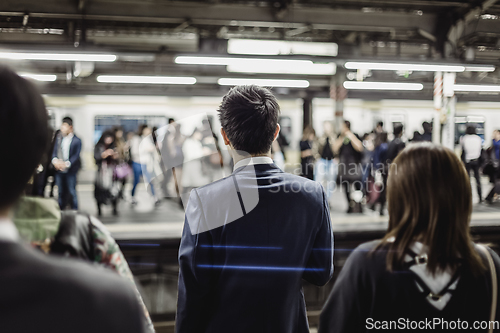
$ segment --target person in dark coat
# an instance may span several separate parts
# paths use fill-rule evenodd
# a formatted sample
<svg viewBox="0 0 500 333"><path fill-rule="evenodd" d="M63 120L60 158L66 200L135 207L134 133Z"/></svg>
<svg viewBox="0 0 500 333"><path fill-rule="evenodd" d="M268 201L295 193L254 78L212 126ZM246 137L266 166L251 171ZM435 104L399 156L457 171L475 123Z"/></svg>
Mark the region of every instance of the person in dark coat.
<svg viewBox="0 0 500 333"><path fill-rule="evenodd" d="M69 204L73 210L78 210L78 201L76 189L77 178L77 174L81 166L80 154L82 145L81 139L74 134L73 125L73 120L69 117L63 118L60 130L61 135L57 137L58 139L54 147L52 155L52 162L56 170L55 178L59 194L59 204L62 210L64 209L68 203L66 199L69 198Z"/></svg>
<svg viewBox="0 0 500 333"><path fill-rule="evenodd" d="M102 135L95 147L94 152L94 157L98 168L96 176L94 195L97 203L98 215L102 216L102 206L111 203L113 208L113 215L118 215L117 206L119 197L120 189L119 183L114 175L114 171L118 162L119 156L115 143L115 137L113 131L105 131Z"/></svg>
<svg viewBox="0 0 500 333"><path fill-rule="evenodd" d="M301 152L301 176L305 177L311 180L314 180L314 167L315 159L313 151L313 146L315 143L316 138L315 135L315 131L312 126L309 125L304 129L302 138L299 144Z"/></svg>

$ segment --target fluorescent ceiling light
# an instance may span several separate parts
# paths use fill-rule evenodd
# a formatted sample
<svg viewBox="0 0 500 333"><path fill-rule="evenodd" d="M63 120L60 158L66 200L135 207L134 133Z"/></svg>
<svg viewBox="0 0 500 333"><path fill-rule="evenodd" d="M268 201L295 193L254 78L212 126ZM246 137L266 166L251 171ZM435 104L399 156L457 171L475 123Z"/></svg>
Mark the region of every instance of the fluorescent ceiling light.
<svg viewBox="0 0 500 333"><path fill-rule="evenodd" d="M139 76L117 75L100 75L97 77L97 81L103 83L120 83L143 84L177 84L190 85L196 83L196 78L192 77L178 77L156 76Z"/></svg>
<svg viewBox="0 0 500 333"><path fill-rule="evenodd" d="M0 59L19 60L35 60L58 61L81 61L104 62L112 62L116 60L116 55L108 54L93 54L61 53L30 53L24 52L20 53L16 52L0 52Z"/></svg>
<svg viewBox="0 0 500 333"><path fill-rule="evenodd" d="M338 52L338 45L335 43L301 42L291 41L265 40L240 39L228 39L228 53L231 54L267 55L304 55L327 56L337 56Z"/></svg>
<svg viewBox="0 0 500 333"><path fill-rule="evenodd" d="M465 71L474 72L491 72L495 71L495 66L488 66L474 65L470 65L472 66L467 66L465 67Z"/></svg>
<svg viewBox="0 0 500 333"><path fill-rule="evenodd" d="M33 79L38 81L51 82L56 81L57 77L56 75L52 74L42 74L24 73L20 73L18 74L22 77Z"/></svg>
<svg viewBox="0 0 500 333"><path fill-rule="evenodd" d="M334 75L336 72L336 63L315 63L309 60L275 59L241 58L219 57L177 56L174 63L181 64L204 65L216 65L227 66L227 72L233 72L271 74L293 74L316 75Z"/></svg>
<svg viewBox="0 0 500 333"><path fill-rule="evenodd" d="M500 92L500 85L473 85L459 84L455 84L454 87L454 91L471 92Z"/></svg>
<svg viewBox="0 0 500 333"><path fill-rule="evenodd" d="M255 85L271 87L277 87L300 88L305 88L309 87L309 81L305 80L295 80L273 79L257 79L235 78L221 78L217 81L219 85L227 86L244 85Z"/></svg>
<svg viewBox="0 0 500 333"><path fill-rule="evenodd" d="M442 65L420 64L389 63L383 63L361 62L346 62L344 66L348 69L355 69L378 70L408 71L428 71L433 72L437 71L450 72L465 72L465 66L459 65Z"/></svg>
<svg viewBox="0 0 500 333"><path fill-rule="evenodd" d="M367 82L349 81L345 81L343 85L345 89L364 90L401 90L418 91L423 89L423 85L420 83L409 83L387 82Z"/></svg>

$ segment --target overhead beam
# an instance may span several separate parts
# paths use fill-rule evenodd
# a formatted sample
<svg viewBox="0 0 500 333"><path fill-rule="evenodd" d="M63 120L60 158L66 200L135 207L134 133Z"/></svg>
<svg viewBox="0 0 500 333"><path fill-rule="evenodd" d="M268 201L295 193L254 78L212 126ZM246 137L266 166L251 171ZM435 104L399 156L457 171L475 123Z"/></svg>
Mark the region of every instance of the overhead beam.
<svg viewBox="0 0 500 333"><path fill-rule="evenodd" d="M414 13L390 12L364 12L360 10L348 9L335 9L327 7L305 7L301 5L290 5L281 17L281 22L277 22L272 6L259 6L251 5L218 3L212 4L203 2L197 3L191 3L172 1L148 5L143 2L110 0L86 2L85 16L78 12L73 0L46 0L42 1L26 0L5 0L0 5L0 15L7 16L22 15L29 13L31 17L37 17L67 19L85 19L92 20L163 23L183 24L188 17L194 25L238 25L254 24L254 26L278 26L296 29L306 25L315 24L324 25L369 27L393 29L415 29L434 30L435 14L429 13L418 15Z"/></svg>

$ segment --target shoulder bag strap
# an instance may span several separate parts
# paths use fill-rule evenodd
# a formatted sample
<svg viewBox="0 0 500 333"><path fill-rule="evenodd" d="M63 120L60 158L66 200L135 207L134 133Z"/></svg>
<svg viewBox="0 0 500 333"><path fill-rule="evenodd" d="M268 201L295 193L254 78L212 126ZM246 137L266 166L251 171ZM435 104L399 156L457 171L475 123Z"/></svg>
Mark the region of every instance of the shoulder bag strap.
<svg viewBox="0 0 500 333"><path fill-rule="evenodd" d="M481 245L477 245L481 252L483 252L487 259L491 277L492 287L492 297L490 317L490 322L494 322L496 317L497 297L498 291L497 280L497 276L495 266L491 255L487 249ZM494 325L491 325L488 332L493 333L493 329Z"/></svg>

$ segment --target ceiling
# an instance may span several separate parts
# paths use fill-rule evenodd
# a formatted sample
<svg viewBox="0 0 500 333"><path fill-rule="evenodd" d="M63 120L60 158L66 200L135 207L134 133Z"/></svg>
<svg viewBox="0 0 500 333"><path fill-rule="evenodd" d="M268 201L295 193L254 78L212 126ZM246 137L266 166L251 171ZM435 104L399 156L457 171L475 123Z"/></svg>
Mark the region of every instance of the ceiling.
<svg viewBox="0 0 500 333"><path fill-rule="evenodd" d="M474 63L500 66L500 1L490 0L477 1L387 0L292 0L258 1L212 0L203 1L125 0L0 0L0 48L17 51L107 52L119 55L116 62L95 62L86 75L76 76L74 62L48 61L2 61L22 72L58 74L58 80L40 85L43 92L53 94L131 94L188 96L193 95L206 96L223 94L229 87L217 85L217 79L223 77L256 77L256 74L228 73L224 66L193 65L176 64L174 60L177 55L227 55L227 40L233 38L338 43L337 57L279 56L288 59L306 59L337 64L337 75L300 75L300 79L310 80L310 87L306 89L281 88L276 91L286 97L325 97L329 95L331 82L342 83L349 71L342 67L347 60L378 60L435 63ZM416 92L373 92L349 91L349 97L369 99L395 98L432 99L433 72L398 73L394 71L372 71L365 79L369 81L390 81L419 82L424 84L424 90ZM197 83L191 86L119 84L99 83L95 79L100 74L160 75L197 77ZM464 72L457 76L457 83L498 84L500 75L498 70L491 73ZM499 95L466 94L458 97L467 100L497 100ZM259 74L258 78L291 79L291 74Z"/></svg>

